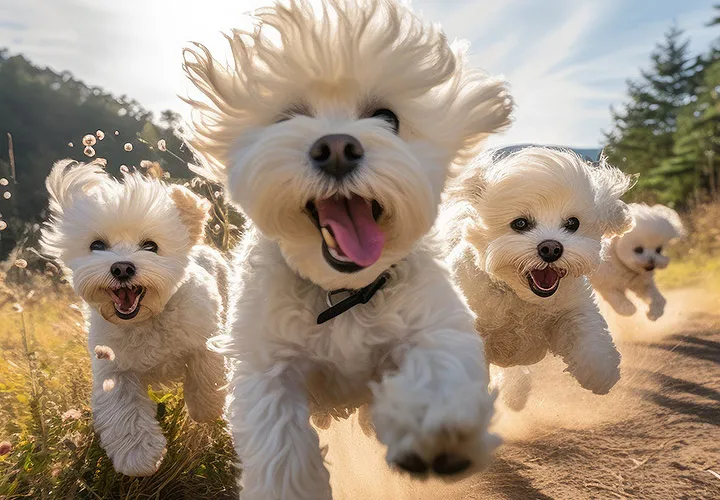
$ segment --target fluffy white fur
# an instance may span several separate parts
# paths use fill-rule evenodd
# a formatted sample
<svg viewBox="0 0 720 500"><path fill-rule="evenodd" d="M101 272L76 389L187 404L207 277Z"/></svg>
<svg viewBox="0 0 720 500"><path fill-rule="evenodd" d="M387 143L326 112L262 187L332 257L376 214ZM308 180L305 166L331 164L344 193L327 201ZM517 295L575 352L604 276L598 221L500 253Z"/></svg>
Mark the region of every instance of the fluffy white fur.
<svg viewBox="0 0 720 500"><path fill-rule="evenodd" d="M663 205L629 204L630 211L634 221L634 228L620 238L613 240L608 252L607 258L597 273L592 276L592 284L595 289L613 308L619 315L630 316L636 312L636 306L627 298L627 292L631 292L647 304L646 315L653 322L663 315L666 301L656 286L654 279L655 269L665 269L670 260L663 252L665 246L673 240L683 236L685 232L679 216L674 210Z"/></svg>
<svg viewBox="0 0 720 500"><path fill-rule="evenodd" d="M60 260L70 273L75 290L90 307L87 313L89 324L88 346L92 357L93 384L92 401L94 424L102 445L117 471L130 476L151 475L158 469L167 443L155 418L156 406L148 396L148 386L184 379L184 395L189 414L195 421L208 421L221 416L224 402L225 367L223 357L207 348L207 339L222 333L222 298L216 282L226 280L227 268L224 259L212 249L200 245L209 204L181 186L170 187L157 180L145 178L138 173L126 174L122 183L110 178L97 162L84 165L70 160L56 162L47 180L52 218L43 230L43 244L46 251ZM139 286L145 290L134 319L123 319L118 315L109 291L122 287ZM132 263L137 271L131 280L121 283L111 272L111 266L119 261ZM90 250L94 241L104 242L106 250ZM143 248L149 242L157 243L157 253Z"/></svg>
<svg viewBox="0 0 720 500"><path fill-rule="evenodd" d="M618 170L605 165L590 166L573 152L531 147L505 157L483 156L450 187L438 227L449 245L448 261L453 270L454 278L477 315L476 328L485 341L488 362L504 367L533 364L543 359L548 351L563 358L569 371L584 388L599 394L607 393L619 378L620 357L596 304L587 277L600 263L603 240L626 231L631 223L627 208L620 198L632 181ZM539 296L531 290L529 272L549 267L556 270L561 277L555 292L547 297ZM541 243L549 240L561 243L564 248L558 260L548 264L540 256ZM514 230L510 223L523 217L529 224L524 231ZM574 232L565 225L572 216L579 221L579 226Z"/></svg>
<svg viewBox="0 0 720 500"><path fill-rule="evenodd" d="M438 28L421 22L404 4L382 0L350 1L330 0L315 8L301 0L257 11L254 32L235 31L228 39L235 59L230 67L220 64L200 45L186 53L186 71L209 102L190 101L197 111L191 143L204 160L200 173L225 182L231 197L251 221L235 263L240 280L234 305L232 335L223 350L235 360L236 372L228 413L236 448L243 462L244 497L251 499L330 499L328 474L310 415L343 417L369 401L378 438L387 446L387 461L408 468L408 459L430 466L445 461L486 463L498 440L486 432L493 410L481 340L474 332L472 314L450 282L445 268L420 241L432 226L452 163L472 154L487 135L507 124L512 105L503 83L467 66L459 47L452 48ZM379 203L384 210L377 222L386 239L379 260L355 273L337 272L321 254L322 236L305 209L307 202L354 195ZM337 180L312 167L307 153L320 136L341 133L355 137L365 149L364 160L351 176ZM315 317L325 309L327 290L362 288L388 269L391 281L365 305L360 305L320 326ZM399 134L372 113L379 108L391 109L399 119Z"/></svg>

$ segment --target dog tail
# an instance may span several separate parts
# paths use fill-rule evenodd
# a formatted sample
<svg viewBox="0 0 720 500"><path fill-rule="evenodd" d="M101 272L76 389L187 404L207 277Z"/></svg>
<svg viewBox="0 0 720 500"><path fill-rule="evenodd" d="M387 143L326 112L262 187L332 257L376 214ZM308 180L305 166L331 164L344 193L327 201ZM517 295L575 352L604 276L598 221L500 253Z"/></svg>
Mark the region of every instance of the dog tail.
<svg viewBox="0 0 720 500"><path fill-rule="evenodd" d="M105 161L99 159L87 164L70 159L65 159L55 162L45 183L49 196L49 209L54 216L61 216L69 206L73 203L73 199L80 195L87 193L89 189L97 185L107 178L104 169Z"/></svg>

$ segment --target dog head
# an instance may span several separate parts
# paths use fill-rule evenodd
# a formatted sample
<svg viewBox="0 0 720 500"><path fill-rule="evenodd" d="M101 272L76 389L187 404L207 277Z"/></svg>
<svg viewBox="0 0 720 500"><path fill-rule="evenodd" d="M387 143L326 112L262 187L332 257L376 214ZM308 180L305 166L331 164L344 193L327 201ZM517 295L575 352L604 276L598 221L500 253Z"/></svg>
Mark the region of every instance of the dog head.
<svg viewBox="0 0 720 500"><path fill-rule="evenodd" d="M638 273L652 272L656 269L664 269L669 264L669 258L663 254L664 247L674 239L684 236L685 232L679 215L672 209L662 205L629 204L630 211L635 223L634 228L619 239L615 245L616 255L629 268Z"/></svg>
<svg viewBox="0 0 720 500"><path fill-rule="evenodd" d="M257 11L255 31L234 31L228 38L234 61L229 68L215 60L201 44L185 52L185 71L210 103L187 99L195 109L194 130L188 141L201 159L200 175L225 183L231 198L264 235L277 241L290 268L324 288L358 288L371 282L384 270L405 256L433 224L450 165L469 157L485 137L508 123L512 104L503 82L467 66L460 46L451 47L438 27L424 23L403 4L387 0L325 0L320 7L298 0Z"/></svg>
<svg viewBox="0 0 720 500"><path fill-rule="evenodd" d="M599 265L604 241L629 229L631 222L627 207L619 198L631 185L632 179L601 161L598 166L591 166L573 152L531 147L502 158L485 155L459 177L449 190L448 203L465 204L466 219L462 236L476 248L480 267L496 279L509 285L522 300L538 302L557 293L565 276L578 277L589 274Z"/></svg>
<svg viewBox="0 0 720 500"><path fill-rule="evenodd" d="M55 164L46 182L51 218L43 229L42 242L45 252L58 258L71 273L75 291L108 321L117 324L128 324L143 321L161 312L183 279L191 248L202 240L209 204L181 186L168 186L157 180L147 178L138 173L125 174L122 183L104 173L100 163L81 164L70 160L62 160Z"/></svg>

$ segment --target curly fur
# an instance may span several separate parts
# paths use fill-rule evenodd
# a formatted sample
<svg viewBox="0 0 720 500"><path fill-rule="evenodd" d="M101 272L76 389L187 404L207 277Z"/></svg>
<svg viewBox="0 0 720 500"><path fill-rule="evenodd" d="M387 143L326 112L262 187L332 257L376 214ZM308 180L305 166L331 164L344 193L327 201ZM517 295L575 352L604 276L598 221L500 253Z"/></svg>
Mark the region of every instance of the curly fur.
<svg viewBox="0 0 720 500"><path fill-rule="evenodd" d="M387 459L393 465L411 455L429 464L443 452L484 465L498 441L486 431L493 410L481 340L474 332L472 315L431 250L421 242L436 218L440 197L453 163L461 161L478 149L484 137L508 123L512 105L503 82L467 66L460 46L451 46L438 28L423 22L403 4L387 0L326 1L318 8L305 1L292 1L257 11L255 31L236 31L227 37L234 57L229 67L217 62L200 44L186 51L185 67L190 79L205 96L205 101L188 100L197 110L190 142L203 161L196 170L210 178L224 181L232 200L251 220L235 262L239 280L233 306L231 338L219 342L224 352L236 362L229 416L236 447L244 465L242 494L248 499L330 499L331 491L316 433L307 420L327 423L327 415L342 418L369 401L378 438L388 446ZM338 272L321 253L322 236L304 208L309 201L353 194L379 203L384 210L377 223L386 240L376 263L353 273ZM363 144L365 158L353 175L338 181L313 167L307 155L313 143L326 134L350 134ZM388 269L392 279L368 304L360 305L320 326L315 317L326 308L326 290L361 288ZM392 109L400 120L399 133L371 114L378 108Z"/></svg>
<svg viewBox="0 0 720 500"><path fill-rule="evenodd" d="M654 322L663 315L666 301L655 284L654 275L655 269L665 269L669 263L670 258L663 254L664 247L672 241L685 235L685 230L678 214L670 208L662 205L630 204L630 211L634 221L634 228L623 236L612 241L607 258L598 272L592 276L592 284L595 289L613 308L617 313L626 316L634 315L637 308L626 296L629 291L645 302L646 308L646 316Z"/></svg>
<svg viewBox="0 0 720 500"><path fill-rule="evenodd" d="M69 272L76 292L89 306L85 313L89 324L88 346L92 359L93 382L92 401L94 424L102 445L117 471L132 476L150 475L156 471L164 453L166 441L155 418L156 406L148 396L147 386L184 379L184 395L189 414L194 420L207 421L221 416L224 400L225 367L223 357L207 349L206 340L223 333L221 294L227 294L216 285L227 272L225 260L215 251L199 244L207 215L208 204L186 189L146 178L137 173L124 175L123 183L110 178L97 161L86 165L64 159L55 164L47 180L52 217L43 230L42 242L46 252L60 260ZM146 292L139 305L139 311L133 319L123 319L116 314L108 289L118 284L110 266L117 261L130 262L137 268L131 284L144 287ZM143 250L141 245L150 239L158 244L157 253ZM105 242L106 250L90 250L90 244L98 239Z"/></svg>
<svg viewBox="0 0 720 500"><path fill-rule="evenodd" d="M604 240L629 229L631 222L627 208L619 198L630 186L632 179L602 162L597 166L590 166L572 152L532 147L503 158L485 155L450 186L438 228L447 244L448 261L452 268L454 277L477 316L476 328L484 339L488 361L503 367L533 364L543 359L548 351L563 358L568 365L567 369L582 386L596 393L607 393L619 378L619 355L593 297L587 278L600 263ZM547 267L566 272L554 295L544 298L533 293L528 282L528 272ZM545 240L559 241L564 247L563 255L550 265L540 258L538 245ZM532 227L523 233L513 230L510 223L521 216L532 222ZM563 226L570 217L575 217L581 222L576 232L569 231Z"/></svg>

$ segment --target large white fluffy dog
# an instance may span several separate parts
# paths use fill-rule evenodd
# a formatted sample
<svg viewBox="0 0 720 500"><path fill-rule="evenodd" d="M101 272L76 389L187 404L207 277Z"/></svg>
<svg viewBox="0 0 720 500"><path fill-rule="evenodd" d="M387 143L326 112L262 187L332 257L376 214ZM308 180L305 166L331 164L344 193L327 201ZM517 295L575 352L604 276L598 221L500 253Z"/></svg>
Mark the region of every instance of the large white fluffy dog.
<svg viewBox="0 0 720 500"><path fill-rule="evenodd" d="M631 223L627 207L619 198L629 188L630 179L618 170L605 165L591 166L572 152L533 147L502 157L485 154L450 187L439 226L451 248L448 259L457 282L477 316L476 326L485 341L487 361L503 367L533 364L543 359L548 351L563 358L569 371L584 388L600 394L608 392L619 378L620 357L597 306L586 276L593 272L600 263L603 240L626 231Z"/></svg>
<svg viewBox="0 0 720 500"><path fill-rule="evenodd" d="M391 464L414 473L454 474L485 462L498 440L486 432L493 409L481 339L474 332L472 314L450 282L447 272L421 240L433 224L451 163L470 155L487 135L507 124L512 106L503 82L468 67L460 50L450 46L438 28L424 23L403 4L382 0L352 1L330 0L315 8L302 0L257 11L254 32L235 31L228 37L234 60L230 68L214 60L202 45L186 53L186 73L211 103L190 101L198 113L191 143L205 161L201 174L225 182L231 197L251 221L235 263L241 282L234 305L232 335L224 351L237 361L229 417L237 450L243 462L244 495L249 499L320 500L331 498L328 474L310 415L319 412L339 417L372 400L373 423Z"/></svg>
<svg viewBox="0 0 720 500"><path fill-rule="evenodd" d="M117 471L130 476L150 475L156 471L163 456L166 442L156 418L156 406L148 396L148 384L184 379L184 395L189 415L196 421L208 421L221 416L225 397L225 368L222 356L206 348L207 339L222 333L222 300L216 283L228 269L222 257L208 247L197 246L202 240L209 205L184 187L169 187L157 180L146 178L137 173L126 174L122 183L110 178L98 162L84 165L68 159L55 164L47 180L52 218L43 231L43 244L46 251L60 259L71 273L74 289L90 307L88 346L92 356L93 387L92 400L94 424L102 445Z"/></svg>
<svg viewBox="0 0 720 500"><path fill-rule="evenodd" d="M636 312L636 306L628 299L626 292L632 292L647 305L646 314L650 320L655 321L663 315L666 301L656 286L654 279L654 269L664 269L669 264L669 258L663 254L664 247L671 241L685 234L681 219L675 211L668 207L661 205L629 204L630 210L635 223L634 228L619 239L614 240L608 252L608 257L600 269L592 278L592 284L595 289L613 308L618 314L629 316Z"/></svg>

